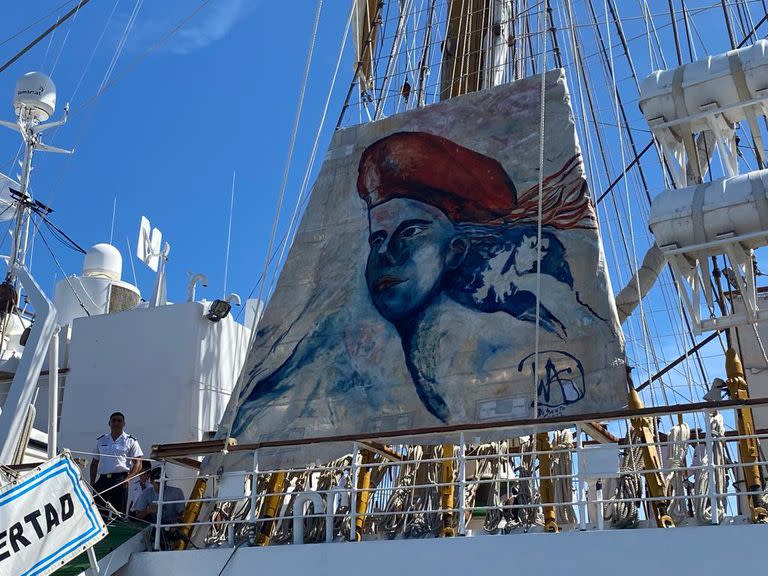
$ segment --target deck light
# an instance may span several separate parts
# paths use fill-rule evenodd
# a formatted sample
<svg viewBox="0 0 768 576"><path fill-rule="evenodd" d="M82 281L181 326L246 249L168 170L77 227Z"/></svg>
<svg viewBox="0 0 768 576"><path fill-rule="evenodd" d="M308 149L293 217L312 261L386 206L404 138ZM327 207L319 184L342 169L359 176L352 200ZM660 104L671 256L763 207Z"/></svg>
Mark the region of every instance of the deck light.
<svg viewBox="0 0 768 576"><path fill-rule="evenodd" d="M206 318L215 323L221 320L229 315L231 308L230 303L224 300L217 299L212 302L206 315Z"/></svg>

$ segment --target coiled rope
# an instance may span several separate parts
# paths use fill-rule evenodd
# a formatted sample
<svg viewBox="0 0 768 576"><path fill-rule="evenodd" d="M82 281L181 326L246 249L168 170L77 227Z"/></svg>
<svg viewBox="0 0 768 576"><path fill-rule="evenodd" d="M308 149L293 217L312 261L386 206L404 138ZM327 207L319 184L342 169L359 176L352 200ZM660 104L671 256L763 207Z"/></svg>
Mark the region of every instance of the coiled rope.
<svg viewBox="0 0 768 576"><path fill-rule="evenodd" d="M642 453L642 447L635 445L639 439L635 438L635 442L625 449L620 470L620 474L613 501L608 504L607 511L612 527L621 529L637 527L639 520L639 502L641 495L641 483L639 473L643 468Z"/></svg>
<svg viewBox="0 0 768 576"><path fill-rule="evenodd" d="M573 489L571 481L573 472L572 457L574 442L572 431L567 429L554 432L552 441L553 451L551 458L551 474L554 478L554 503L562 503L573 502ZM573 505L556 506L556 517L558 524L575 524L577 520Z"/></svg>
<svg viewBox="0 0 768 576"><path fill-rule="evenodd" d="M728 483L728 470L726 466L729 462L724 441L720 440L724 437L725 429L722 415L716 413L710 416L711 430L713 440L712 451L714 471L715 491L719 494L725 494ZM710 489L710 472L706 467L709 463L709 458L706 450L700 450L700 467L694 474L694 492L698 497L694 499L694 514L697 520L704 522L712 522L711 500L706 496ZM726 496L719 496L717 500L717 518L718 522L723 519L726 510L727 500Z"/></svg>
<svg viewBox="0 0 768 576"><path fill-rule="evenodd" d="M667 468L684 468L690 437L690 429L687 424L682 423L672 427L668 433L669 453L666 464ZM686 485L689 474L688 469L684 470L673 470L666 476L665 481L669 487L668 496L686 496ZM672 499L668 508L668 513L676 523L689 516L686 499Z"/></svg>

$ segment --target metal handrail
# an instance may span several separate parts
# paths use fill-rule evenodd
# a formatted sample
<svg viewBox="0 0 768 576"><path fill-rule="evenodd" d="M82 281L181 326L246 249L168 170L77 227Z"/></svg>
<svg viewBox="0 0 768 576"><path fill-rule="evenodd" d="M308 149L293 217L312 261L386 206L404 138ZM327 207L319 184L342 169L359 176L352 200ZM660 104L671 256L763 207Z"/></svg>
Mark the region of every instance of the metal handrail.
<svg viewBox="0 0 768 576"><path fill-rule="evenodd" d="M728 400L648 407L640 409L625 409L599 413L538 418L521 419L478 424L462 424L377 432L375 437L356 434L318 437L295 440L289 439L230 445L231 439L158 445L153 445L151 456L156 459L166 459L184 456L203 456L223 452L251 452L262 449L306 446L318 444L327 444L357 442L363 443L378 438L407 438L414 444L418 444L418 437L432 437L438 435L444 438L451 433L463 433L495 431L508 433L509 436L528 435L525 433L515 434L514 430L538 428L542 431L562 425L578 425L597 420L612 420L645 418L670 415L744 408L768 405L768 398L752 398L744 400Z"/></svg>
<svg viewBox="0 0 768 576"><path fill-rule="evenodd" d="M467 462L483 463L498 460L513 468L540 451L533 449L503 451L491 454L468 454L463 433L459 435L459 449L447 456L409 459L407 453L398 460L379 459L372 463L363 463L359 458L360 449L367 447L354 441L351 446L352 458L343 464L308 467L279 467L264 469L257 466L262 445L252 448L254 468L242 471L244 491L240 498L220 497L215 494L196 499L160 501L158 506L157 534L164 528L192 526L226 530L228 543L234 545L234 531L247 526L251 532L261 526L293 522L295 543L303 543L303 536L296 533L309 520L325 520L325 541L334 539L334 524L342 517L347 526L344 538L356 539L357 504L361 494L367 494L369 504L364 514L366 519L378 520L401 515L407 525L414 514L458 515L458 533L466 536L469 515L483 511L541 510L542 503L538 497L523 503L512 501L489 506L466 501L467 492L483 485L530 485L533 492L542 481L565 482L565 493L572 496L561 501L543 503L556 510L571 507L578 518L576 527L587 530L589 507L598 506L598 529L602 528L602 509L608 505L634 502L642 519L652 520L648 506L657 503L708 501L713 525L722 517L721 506L731 507L742 498L763 495L763 491L751 491L732 483L722 492L714 484L715 473L725 470L736 479L739 469L748 466L768 467L768 461L715 463L712 454L712 447L745 439L768 441L768 433L748 435L713 436L709 424L709 414L715 406L706 403L704 418L707 424L705 435L682 441L667 440L648 443L633 441L620 447L624 450L648 447L683 446L687 449L706 448L706 461L689 466L670 464L658 468L633 471L622 470L617 460L615 472L607 477L636 476L644 483L644 475L658 473L668 477L681 473L688 477L694 474L707 474L710 481L709 489L703 492L654 496L641 494L637 497L602 497L601 491L589 497L585 486L595 479L586 477L580 457L586 448L581 440L581 426L577 423L577 442L572 446L560 446L546 451L550 456L571 455L571 473L538 474L534 469L531 476L491 477L466 477ZM192 523L163 523L160 517L163 504L198 502L213 506L228 502L242 502L249 515L223 519L205 519ZM445 487L452 487L457 495L452 507L443 508L439 498L430 509L405 509L401 510L375 509L373 502L383 505L391 495L428 491L439 494ZM453 465L454 479L449 482L438 479L403 485L397 484L404 467L431 466L434 473L447 461ZM299 490L289 484L284 490L255 493L259 481L277 472L293 475L307 474L308 482ZM389 481L363 489L356 482L362 470L390 471ZM263 518L257 515L266 499L276 495L282 502L273 517ZM345 478L343 488L333 480L330 487L318 488L316 482L323 473ZM727 407L768 404L768 398L746 402L728 402ZM341 512L337 506L339 495L349 504ZM216 473L186 477L216 479ZM305 506L311 500L316 510L305 514ZM247 481L251 483L251 494L244 489ZM651 409L649 416L662 411ZM621 459L622 449L616 452ZM156 534L157 549L160 540Z"/></svg>

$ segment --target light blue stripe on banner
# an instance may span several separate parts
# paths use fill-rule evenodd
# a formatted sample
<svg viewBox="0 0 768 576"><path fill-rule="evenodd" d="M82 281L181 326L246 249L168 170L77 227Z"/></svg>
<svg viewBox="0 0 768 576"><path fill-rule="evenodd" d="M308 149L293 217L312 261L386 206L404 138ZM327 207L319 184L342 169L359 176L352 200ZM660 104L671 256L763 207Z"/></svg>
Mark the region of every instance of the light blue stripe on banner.
<svg viewBox="0 0 768 576"><path fill-rule="evenodd" d="M34 576L62 558L92 536L100 532L100 528L95 519L95 515L92 507L87 504L81 487L75 476L70 464L66 469L66 473L72 479L76 494L84 508L88 517L91 522L91 527L87 531L64 544L57 550L42 559L36 564L20 576Z"/></svg>
<svg viewBox="0 0 768 576"><path fill-rule="evenodd" d="M96 515L85 494L70 461L63 458L59 463L33 477L6 493L0 501L1 506L18 498L44 482L60 474L65 473L72 483L72 487L90 523L90 527L85 532L65 543L58 549L40 560L20 576L36 576L79 546L85 541L100 533L100 525L96 519Z"/></svg>
<svg viewBox="0 0 768 576"><path fill-rule="evenodd" d="M91 523L91 527L85 532L66 543L60 548L42 559L32 567L20 576L35 576L49 567L71 552L86 540L96 535L100 532L100 527L97 522L92 507L88 505L82 487L76 477L69 461L67 461L67 465L64 470L72 481L75 493L83 506Z"/></svg>
<svg viewBox="0 0 768 576"><path fill-rule="evenodd" d="M85 540L96 534L98 534L99 530L98 528L92 528L67 544L62 548L41 560L31 568L19 576L35 576L60 559L77 547Z"/></svg>
<svg viewBox="0 0 768 576"><path fill-rule="evenodd" d="M91 521L92 525L97 525L96 515L93 508L88 501L80 483L72 467L71 462L68 461L67 472L68 475L72 481L75 492L84 508L88 517Z"/></svg>
<svg viewBox="0 0 768 576"><path fill-rule="evenodd" d="M64 458L60 462L48 469L41 472L11 489L0 496L0 507L14 500L40 484L52 476L62 472L68 462ZM16 491L20 491L19 493L14 495Z"/></svg>

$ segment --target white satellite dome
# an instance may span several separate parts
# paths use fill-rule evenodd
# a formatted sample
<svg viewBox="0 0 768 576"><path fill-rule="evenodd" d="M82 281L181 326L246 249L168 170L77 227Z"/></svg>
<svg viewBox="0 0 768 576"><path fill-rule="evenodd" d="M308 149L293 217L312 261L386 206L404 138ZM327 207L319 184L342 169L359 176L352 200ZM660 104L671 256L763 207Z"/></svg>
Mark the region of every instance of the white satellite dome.
<svg viewBox="0 0 768 576"><path fill-rule="evenodd" d="M20 189L20 185L13 179L1 173L0 174L0 222L5 222L14 218L16 214L16 210L13 205L14 199L10 191L13 190L19 193Z"/></svg>
<svg viewBox="0 0 768 576"><path fill-rule="evenodd" d="M107 243L99 243L87 250L84 260L83 271L83 276L88 277L104 277L116 281L121 280L122 268L122 257L118 249Z"/></svg>
<svg viewBox="0 0 768 576"><path fill-rule="evenodd" d="M44 122L55 112L56 104L56 89L52 80L47 76L39 72L30 72L23 75L16 83L14 102L14 110L18 117L28 116L39 122Z"/></svg>

